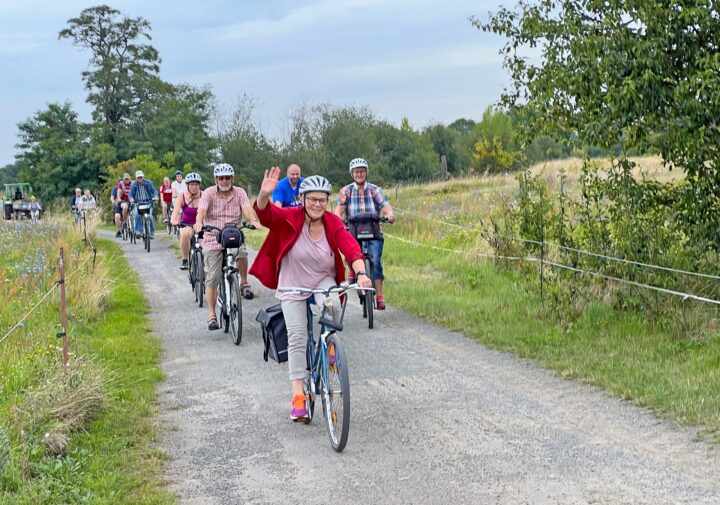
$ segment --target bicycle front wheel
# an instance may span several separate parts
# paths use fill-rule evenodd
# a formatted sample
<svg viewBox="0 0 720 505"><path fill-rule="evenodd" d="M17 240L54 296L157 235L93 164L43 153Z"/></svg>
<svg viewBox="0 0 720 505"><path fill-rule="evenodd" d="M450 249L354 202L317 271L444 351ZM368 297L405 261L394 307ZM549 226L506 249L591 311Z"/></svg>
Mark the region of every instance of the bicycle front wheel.
<svg viewBox="0 0 720 505"><path fill-rule="evenodd" d="M368 321L368 325L369 329L372 329L374 325L374 314L373 314L375 299L375 291L366 291L364 297L364 311L366 315ZM374 274L373 265L370 259L365 258L365 266L366 272L370 279L372 287L374 287Z"/></svg>
<svg viewBox="0 0 720 505"><path fill-rule="evenodd" d="M194 285L196 300L198 303L200 308L202 308L204 303L204 261L202 252L198 252L192 256L195 258L196 264L195 287Z"/></svg>
<svg viewBox="0 0 720 505"><path fill-rule="evenodd" d="M323 361L323 382L321 389L323 412L326 422L331 445L335 451L340 452L345 448L349 436L350 414L350 391L348 365L344 350L337 335L333 334L326 339L326 352Z"/></svg>
<svg viewBox="0 0 720 505"><path fill-rule="evenodd" d="M145 250L149 253L151 248L150 239L150 229L149 222L146 217L143 220L144 240Z"/></svg>
<svg viewBox="0 0 720 505"><path fill-rule="evenodd" d="M230 278L228 298L229 312L229 321L231 336L235 345L240 345L242 338L242 300L239 280L236 275Z"/></svg>

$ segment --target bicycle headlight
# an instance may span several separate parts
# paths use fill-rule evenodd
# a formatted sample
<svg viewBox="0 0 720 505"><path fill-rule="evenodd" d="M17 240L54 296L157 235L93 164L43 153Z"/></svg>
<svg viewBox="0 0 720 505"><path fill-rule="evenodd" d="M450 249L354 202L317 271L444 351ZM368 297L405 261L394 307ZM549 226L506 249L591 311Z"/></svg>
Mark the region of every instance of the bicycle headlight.
<svg viewBox="0 0 720 505"><path fill-rule="evenodd" d="M330 296L326 297L323 303L326 308L332 308L334 304L333 300Z"/></svg>

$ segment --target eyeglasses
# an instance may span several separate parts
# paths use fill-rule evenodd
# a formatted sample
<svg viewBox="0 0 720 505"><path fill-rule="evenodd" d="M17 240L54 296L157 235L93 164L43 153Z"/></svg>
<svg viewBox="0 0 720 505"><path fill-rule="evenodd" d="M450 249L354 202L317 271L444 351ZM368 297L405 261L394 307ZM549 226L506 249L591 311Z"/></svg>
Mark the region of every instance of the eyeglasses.
<svg viewBox="0 0 720 505"><path fill-rule="evenodd" d="M227 180L231 180L232 178L232 176L217 176L216 178L220 181Z"/></svg>
<svg viewBox="0 0 720 505"><path fill-rule="evenodd" d="M328 204L328 200L329 199L325 198L306 197L305 200L309 205L318 205L325 206Z"/></svg>

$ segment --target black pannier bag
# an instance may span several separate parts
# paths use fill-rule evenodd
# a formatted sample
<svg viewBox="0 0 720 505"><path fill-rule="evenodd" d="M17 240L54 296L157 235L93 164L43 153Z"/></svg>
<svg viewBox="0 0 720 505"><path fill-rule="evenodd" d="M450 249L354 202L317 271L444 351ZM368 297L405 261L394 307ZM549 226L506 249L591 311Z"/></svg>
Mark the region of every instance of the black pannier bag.
<svg viewBox="0 0 720 505"><path fill-rule="evenodd" d="M380 224L380 219L378 214L370 212L356 213L348 219L348 229L353 236L358 240L367 240L380 239L382 236Z"/></svg>
<svg viewBox="0 0 720 505"><path fill-rule="evenodd" d="M217 238L218 242L226 249L235 248L239 248L244 242L244 235L242 231L234 225L230 224L224 227L221 233L218 234Z"/></svg>
<svg viewBox="0 0 720 505"><path fill-rule="evenodd" d="M281 303L268 308L260 310L255 318L261 325L264 346L263 359L267 362L269 357L279 363L287 362L288 356L288 338L287 331L281 307Z"/></svg>

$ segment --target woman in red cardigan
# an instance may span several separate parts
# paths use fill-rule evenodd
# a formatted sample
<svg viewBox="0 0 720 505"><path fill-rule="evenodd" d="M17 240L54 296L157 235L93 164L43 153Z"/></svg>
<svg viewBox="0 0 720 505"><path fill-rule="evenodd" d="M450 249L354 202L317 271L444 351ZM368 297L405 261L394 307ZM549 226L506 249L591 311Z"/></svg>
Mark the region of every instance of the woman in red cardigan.
<svg viewBox="0 0 720 505"><path fill-rule="evenodd" d="M280 208L270 203L271 196L279 181L280 167L274 167L266 172L254 207L261 224L270 230L249 272L269 288L274 289L279 286L315 289L332 287L345 280L345 270L341 253L351 266L360 287L371 287L370 280L365 272L362 253L356 241L346 229L339 217L326 210L332 189L326 178L317 175L306 178L301 184L299 191L303 206ZM288 355L289 375L293 392L291 418L298 422L307 422L308 417L303 386L306 370L307 323L306 302L309 294L276 293L280 300L288 333Z"/></svg>

